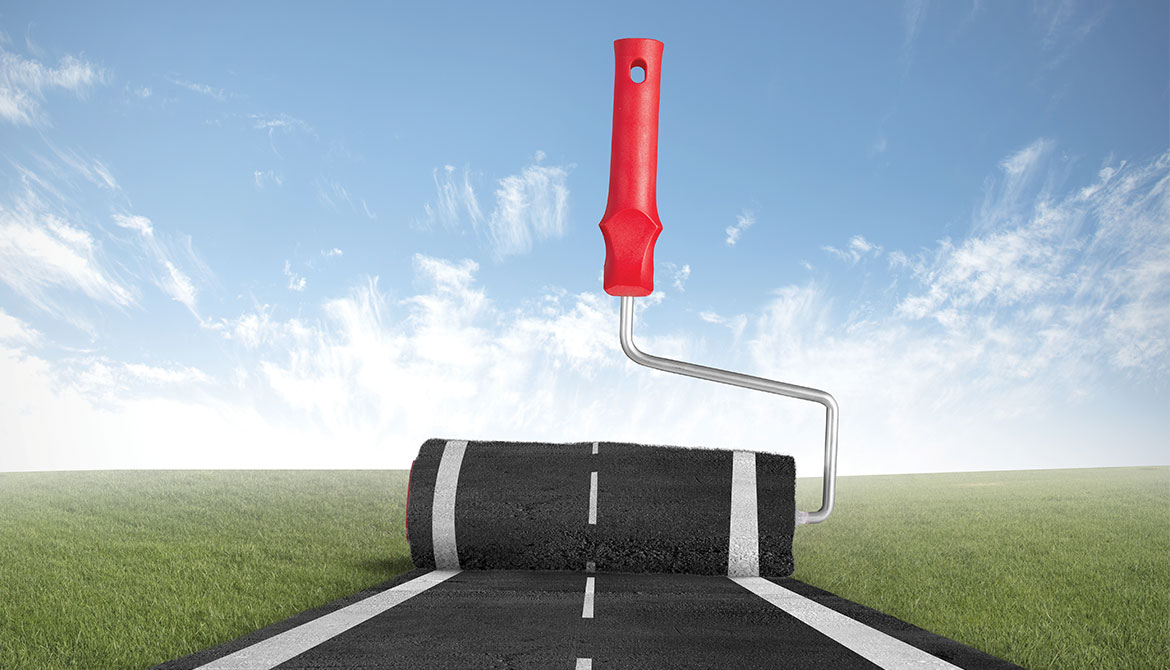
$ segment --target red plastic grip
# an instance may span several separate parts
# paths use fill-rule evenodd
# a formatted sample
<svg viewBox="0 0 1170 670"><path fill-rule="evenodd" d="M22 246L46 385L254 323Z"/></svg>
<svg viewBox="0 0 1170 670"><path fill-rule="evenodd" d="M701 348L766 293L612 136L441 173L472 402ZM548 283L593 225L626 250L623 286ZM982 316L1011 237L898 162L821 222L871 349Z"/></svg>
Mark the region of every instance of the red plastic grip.
<svg viewBox="0 0 1170 670"><path fill-rule="evenodd" d="M618 296L646 296L653 292L653 247L662 229L656 205L657 144L661 62L664 43L651 39L623 39L615 41L615 71L613 129L608 203L600 225L605 243L604 289L608 294ZM644 70L644 81L634 82L631 74L636 67Z"/></svg>

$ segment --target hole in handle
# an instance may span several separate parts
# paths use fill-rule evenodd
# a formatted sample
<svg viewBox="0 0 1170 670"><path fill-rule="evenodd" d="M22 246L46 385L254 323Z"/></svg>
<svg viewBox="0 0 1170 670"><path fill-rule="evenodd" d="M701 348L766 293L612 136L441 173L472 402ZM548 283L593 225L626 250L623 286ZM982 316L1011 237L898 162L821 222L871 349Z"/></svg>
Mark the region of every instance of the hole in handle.
<svg viewBox="0 0 1170 670"><path fill-rule="evenodd" d="M630 78L635 83L642 83L646 77L646 72L644 67L639 60L630 68Z"/></svg>

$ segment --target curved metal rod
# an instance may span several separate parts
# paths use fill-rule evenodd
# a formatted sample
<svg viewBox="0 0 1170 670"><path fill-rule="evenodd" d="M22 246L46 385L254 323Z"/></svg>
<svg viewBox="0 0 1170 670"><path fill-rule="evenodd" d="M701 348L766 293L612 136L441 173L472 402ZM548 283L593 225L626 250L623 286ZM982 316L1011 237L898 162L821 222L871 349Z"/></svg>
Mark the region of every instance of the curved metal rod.
<svg viewBox="0 0 1170 670"><path fill-rule="evenodd" d="M623 350L629 358L640 365L668 372L814 402L823 405L826 409L824 476L822 488L822 507L816 511L809 513L796 510L796 524L811 524L823 522L830 514L834 505L838 426L838 406L832 395L824 391L748 375L655 356L640 351L633 342L634 299L624 295L621 299L620 322L620 339Z"/></svg>

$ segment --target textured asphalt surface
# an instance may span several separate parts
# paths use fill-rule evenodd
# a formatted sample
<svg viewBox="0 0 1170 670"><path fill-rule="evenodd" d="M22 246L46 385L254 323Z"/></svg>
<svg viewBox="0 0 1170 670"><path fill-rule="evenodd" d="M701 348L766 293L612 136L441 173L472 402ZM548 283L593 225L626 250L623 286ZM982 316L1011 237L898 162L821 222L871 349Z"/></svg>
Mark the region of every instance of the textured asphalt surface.
<svg viewBox="0 0 1170 670"><path fill-rule="evenodd" d="M339 668L379 670L576 668L576 658L592 658L592 668L643 670L677 668L708 668L871 669L879 667L722 576L655 574L597 574L545 571L464 571L435 587L275 667L285 670ZM965 670L1007 670L1019 667L788 578L770 580ZM349 599L270 627L232 643L158 666L156 670L190 670L356 600ZM596 578L593 618L582 618L585 581ZM404 581L406 576L383 587ZM427 571L407 573L413 577Z"/></svg>
<svg viewBox="0 0 1170 670"><path fill-rule="evenodd" d="M582 570L591 561L599 572L640 572L727 575L732 451L599 442L596 455L592 443L559 444L469 441L459 474L455 513L460 568L477 570L490 569ZM756 454L759 513L759 575L787 576L793 573L792 538L795 514L794 498L795 468L790 455ZM431 511L434 488L445 440L427 440L412 467L408 521L412 560L417 567L436 568L432 547ZM598 472L597 524L587 524L591 472Z"/></svg>
<svg viewBox="0 0 1170 670"><path fill-rule="evenodd" d="M193 670L211 662L215 670L320 669L482 669L563 668L567 670L713 668L1000 670L1018 667L791 579L795 473L790 456L610 443L546 444L431 440L424 444L412 468L408 514L411 553L416 569L382 586L273 625L222 646L158 666L157 670ZM727 574L746 554L750 549L750 571Z"/></svg>

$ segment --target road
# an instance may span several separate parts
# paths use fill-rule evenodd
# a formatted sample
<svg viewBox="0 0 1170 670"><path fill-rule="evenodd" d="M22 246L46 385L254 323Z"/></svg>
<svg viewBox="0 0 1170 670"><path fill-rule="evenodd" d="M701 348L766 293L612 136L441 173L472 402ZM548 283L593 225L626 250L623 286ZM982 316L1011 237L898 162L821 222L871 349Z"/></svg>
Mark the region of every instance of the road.
<svg viewBox="0 0 1170 670"><path fill-rule="evenodd" d="M786 668L794 670L886 668L1004 670L1017 666L791 579L737 578L701 575L593 573L560 571L414 571L384 585L269 627L228 644L158 666L156 670L310 670L342 668L392 670L541 668L546 669Z"/></svg>
<svg viewBox="0 0 1170 670"><path fill-rule="evenodd" d="M228 644L158 666L157 670L494 669L640 670L694 668L1001 670L1018 667L784 576L792 573L793 477L792 458L744 451L688 450L599 442L555 445L431 439L424 444L412 470L409 512L412 560L418 568L385 585L269 627Z"/></svg>

